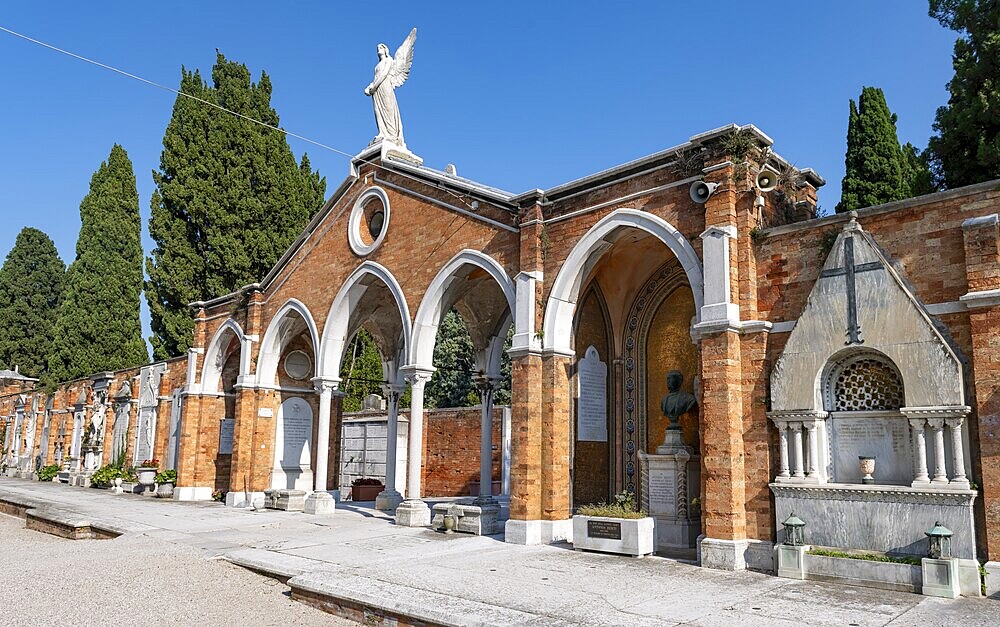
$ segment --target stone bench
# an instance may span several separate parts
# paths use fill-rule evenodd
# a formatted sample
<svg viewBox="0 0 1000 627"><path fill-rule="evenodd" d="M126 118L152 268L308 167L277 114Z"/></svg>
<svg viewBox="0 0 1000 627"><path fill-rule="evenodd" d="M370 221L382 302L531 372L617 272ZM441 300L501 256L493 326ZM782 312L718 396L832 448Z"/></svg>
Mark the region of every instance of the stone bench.
<svg viewBox="0 0 1000 627"><path fill-rule="evenodd" d="M306 492L301 490L287 489L281 489L279 490L266 490L264 493L264 504L267 509L273 509L287 511L295 511L300 512L304 511Z"/></svg>
<svg viewBox="0 0 1000 627"><path fill-rule="evenodd" d="M433 506L432 528L444 529L444 517L447 513L456 517L455 531L470 533L476 535L492 535L500 532L502 528L499 523L500 505L495 503L481 505L454 503L438 503Z"/></svg>

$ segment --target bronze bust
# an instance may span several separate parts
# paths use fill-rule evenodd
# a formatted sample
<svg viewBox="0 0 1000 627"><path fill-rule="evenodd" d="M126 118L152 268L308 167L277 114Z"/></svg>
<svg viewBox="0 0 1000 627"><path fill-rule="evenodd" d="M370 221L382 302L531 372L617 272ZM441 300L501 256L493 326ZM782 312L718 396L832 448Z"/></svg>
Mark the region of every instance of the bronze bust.
<svg viewBox="0 0 1000 627"><path fill-rule="evenodd" d="M661 401L661 411L669 420L668 430L680 430L679 417L689 411L697 405L697 401L694 396L680 389L683 382L683 374L677 370L671 370L666 376L668 392Z"/></svg>

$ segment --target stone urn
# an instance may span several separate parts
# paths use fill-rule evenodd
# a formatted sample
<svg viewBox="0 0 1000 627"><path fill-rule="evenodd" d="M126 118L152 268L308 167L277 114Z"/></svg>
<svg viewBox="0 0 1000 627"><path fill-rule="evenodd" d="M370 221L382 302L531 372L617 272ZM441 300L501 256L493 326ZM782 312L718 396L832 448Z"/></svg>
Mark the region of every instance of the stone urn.
<svg viewBox="0 0 1000 627"><path fill-rule="evenodd" d="M173 482L165 482L157 484L155 495L158 498L172 498L174 487Z"/></svg>
<svg viewBox="0 0 1000 627"><path fill-rule="evenodd" d="M443 517L443 526L445 534L453 534L456 526L457 520L456 516L452 514L445 514Z"/></svg>
<svg viewBox="0 0 1000 627"><path fill-rule="evenodd" d="M873 456L859 456L859 466L862 477L862 484L874 484L875 480L873 474L875 471L875 466L876 458Z"/></svg>
<svg viewBox="0 0 1000 627"><path fill-rule="evenodd" d="M134 469L136 474L138 483L145 487L149 487L155 485L155 477L158 471L157 467L138 467Z"/></svg>

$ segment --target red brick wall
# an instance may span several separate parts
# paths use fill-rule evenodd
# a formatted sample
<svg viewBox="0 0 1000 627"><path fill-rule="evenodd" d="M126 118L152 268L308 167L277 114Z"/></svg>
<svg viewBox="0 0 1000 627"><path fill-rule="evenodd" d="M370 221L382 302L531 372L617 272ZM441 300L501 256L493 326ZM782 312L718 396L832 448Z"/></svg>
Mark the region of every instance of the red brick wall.
<svg viewBox="0 0 1000 627"><path fill-rule="evenodd" d="M422 494L429 497L460 496L469 495L469 481L479 481L480 465L481 408L477 407L425 410L424 445L421 485ZM502 467L502 408L495 408L493 416L493 443L492 466L493 480L500 480Z"/></svg>

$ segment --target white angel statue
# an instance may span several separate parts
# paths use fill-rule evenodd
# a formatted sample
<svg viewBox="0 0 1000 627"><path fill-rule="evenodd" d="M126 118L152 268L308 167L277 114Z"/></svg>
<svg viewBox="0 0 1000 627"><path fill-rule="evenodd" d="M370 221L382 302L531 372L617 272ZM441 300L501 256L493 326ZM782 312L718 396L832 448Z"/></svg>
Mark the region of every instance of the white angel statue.
<svg viewBox="0 0 1000 627"><path fill-rule="evenodd" d="M417 28L414 28L397 50L394 57L390 57L388 47L382 43L378 44L377 51L380 60L376 66L373 80L364 90L365 95L372 96L378 132L371 145L385 140L405 149L401 120L395 96L394 89L404 84L410 71Z"/></svg>

